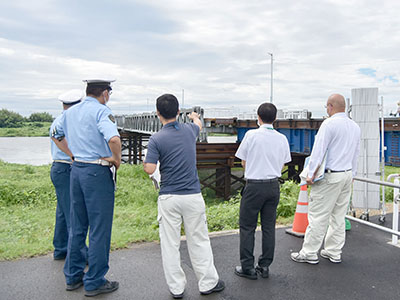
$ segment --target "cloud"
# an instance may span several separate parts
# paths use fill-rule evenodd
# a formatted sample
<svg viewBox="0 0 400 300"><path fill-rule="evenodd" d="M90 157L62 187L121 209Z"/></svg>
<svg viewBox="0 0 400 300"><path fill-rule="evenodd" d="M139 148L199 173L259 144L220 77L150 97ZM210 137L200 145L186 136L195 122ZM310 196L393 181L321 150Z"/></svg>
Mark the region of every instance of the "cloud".
<svg viewBox="0 0 400 300"><path fill-rule="evenodd" d="M324 114L323 105L330 93L339 92L350 98L352 88L367 87L378 87L388 107L395 107L398 100L399 75L400 21L400 2L392 0L376 1L347 0L317 1L255 1L224 0L216 1L153 0L81 1L42 1L30 4L20 0L1 3L0 67L7 72L0 73L0 106L27 114L37 111L48 111L55 115L60 109L55 97L69 88L83 88L82 79L99 75L117 78L110 106L117 113L146 111L158 96L166 92L176 94L180 99L184 88L185 106L196 105L211 107L234 107L244 111L252 111L262 102L270 100L270 52L274 53L274 102L281 109L310 109L316 117Z"/></svg>

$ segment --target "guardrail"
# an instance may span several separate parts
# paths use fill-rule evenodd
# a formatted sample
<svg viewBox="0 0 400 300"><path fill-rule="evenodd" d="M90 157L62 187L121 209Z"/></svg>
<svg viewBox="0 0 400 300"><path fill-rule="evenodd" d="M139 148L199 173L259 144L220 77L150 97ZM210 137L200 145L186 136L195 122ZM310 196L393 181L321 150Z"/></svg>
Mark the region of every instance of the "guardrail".
<svg viewBox="0 0 400 300"><path fill-rule="evenodd" d="M355 180L372 184L375 184L394 188L393 199L393 214L392 229L382 226L363 220L354 217L346 214L346 218L353 221L387 232L392 234L392 244L397 246L398 242L398 236L400 236L400 232L398 231L399 217L399 205L400 193L399 195L400 187L400 182L399 180L400 174L392 174L387 177L387 181L381 181L367 178L359 177L354 177L354 181ZM394 178L394 183L388 181Z"/></svg>
<svg viewBox="0 0 400 300"><path fill-rule="evenodd" d="M151 135L159 131L163 127L155 111L151 113L147 113L128 115L116 115L115 117L117 124L118 129L123 130L129 132L135 132L147 135ZM192 121L187 116L192 112L197 112L200 116L200 120L202 121L203 127L202 131L200 132L199 139L200 142L207 142L207 135L206 130L204 127L204 110L200 107L194 107L191 109L181 109L177 119L178 123L188 123Z"/></svg>

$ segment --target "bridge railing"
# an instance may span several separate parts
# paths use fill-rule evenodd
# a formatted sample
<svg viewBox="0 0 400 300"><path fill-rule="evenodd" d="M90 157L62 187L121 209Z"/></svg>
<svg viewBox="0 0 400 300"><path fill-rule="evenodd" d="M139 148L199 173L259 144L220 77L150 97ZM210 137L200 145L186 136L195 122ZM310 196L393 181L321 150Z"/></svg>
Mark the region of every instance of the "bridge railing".
<svg viewBox="0 0 400 300"><path fill-rule="evenodd" d="M115 117L117 124L118 129L126 131L135 132L143 134L151 135L162 129L162 125L155 111L151 113L145 113L129 115L116 115ZM196 112L200 115L200 119L202 123L203 127L200 133L198 141L203 142L207 142L207 133L204 124L204 110L200 107L197 106L190 109L181 109L177 119L178 123L188 123L192 122L188 116L191 112Z"/></svg>

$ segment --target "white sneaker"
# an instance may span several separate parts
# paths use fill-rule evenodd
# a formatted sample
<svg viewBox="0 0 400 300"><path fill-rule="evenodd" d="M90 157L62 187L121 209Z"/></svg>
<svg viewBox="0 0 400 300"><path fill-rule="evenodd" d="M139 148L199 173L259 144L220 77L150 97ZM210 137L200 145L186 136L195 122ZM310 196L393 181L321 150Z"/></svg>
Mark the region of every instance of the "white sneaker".
<svg viewBox="0 0 400 300"><path fill-rule="evenodd" d="M324 259L328 259L331 261L329 262L335 263L337 264L342 262L340 255L339 257L335 257L331 255L324 249L322 249L320 253L321 257L326 258Z"/></svg>
<svg viewBox="0 0 400 300"><path fill-rule="evenodd" d="M319 262L318 258L313 258L315 259L308 258L300 253L298 252L292 252L291 255L291 259L296 262L303 263L316 264L320 263Z"/></svg>

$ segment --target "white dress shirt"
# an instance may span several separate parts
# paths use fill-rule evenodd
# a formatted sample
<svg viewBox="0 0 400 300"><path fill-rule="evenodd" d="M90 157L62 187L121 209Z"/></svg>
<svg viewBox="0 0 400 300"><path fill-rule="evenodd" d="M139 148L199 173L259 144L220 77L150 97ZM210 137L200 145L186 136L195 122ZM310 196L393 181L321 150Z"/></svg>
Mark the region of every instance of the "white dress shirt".
<svg viewBox="0 0 400 300"><path fill-rule="evenodd" d="M326 169L337 171L343 171L352 169L353 176L355 176L357 171L357 161L359 152L361 132L359 126L352 120L347 117L346 113L342 112L333 115L329 118L323 121L317 133L310 159L308 177L312 178L317 168L321 163L327 150L326 165Z"/></svg>
<svg viewBox="0 0 400 300"><path fill-rule="evenodd" d="M246 161L245 170L245 178L248 179L259 179L257 180L270 179L280 177L284 164L291 161L290 149L287 138L282 134L276 131L271 124L263 124L260 128L247 131L235 155L237 157L242 160Z"/></svg>

